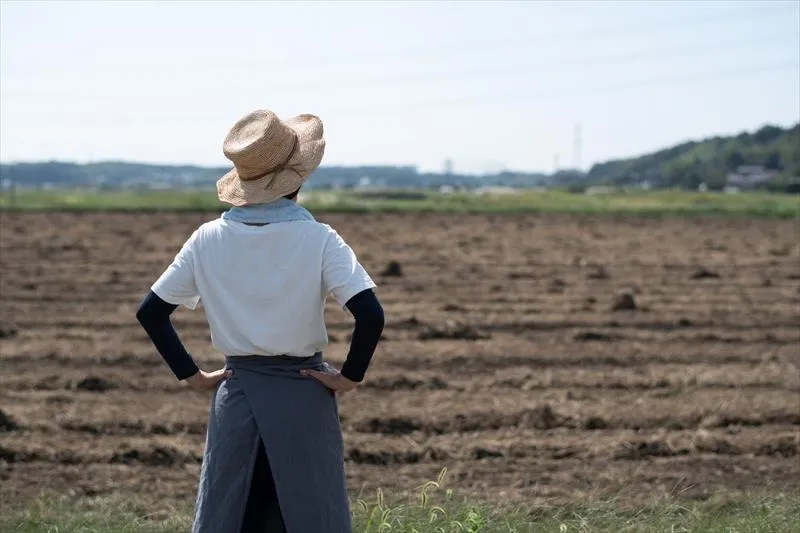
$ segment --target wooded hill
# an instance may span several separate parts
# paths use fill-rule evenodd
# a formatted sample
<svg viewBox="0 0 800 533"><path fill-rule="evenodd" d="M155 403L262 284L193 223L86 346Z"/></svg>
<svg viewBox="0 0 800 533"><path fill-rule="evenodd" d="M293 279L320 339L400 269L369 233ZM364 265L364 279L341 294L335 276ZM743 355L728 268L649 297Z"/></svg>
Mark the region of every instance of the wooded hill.
<svg viewBox="0 0 800 533"><path fill-rule="evenodd" d="M800 177L800 123L788 129L767 125L752 133L744 132L738 135L685 142L650 154L596 164L587 172L563 171L552 174L507 171L483 176L441 173L420 173L414 166L321 167L308 186L315 188L348 188L365 185L387 188L438 188L445 186L468 189L497 186L525 188L547 186L578 188L594 185L635 186L696 189L703 183L712 189L722 189L735 173L748 166L750 172L762 170L762 178L753 187L783 190L791 180ZM107 162L80 164L56 162L0 164L0 177L7 186L12 183L17 187L89 187L112 188L166 187L210 187L228 168L156 165L124 162Z"/></svg>

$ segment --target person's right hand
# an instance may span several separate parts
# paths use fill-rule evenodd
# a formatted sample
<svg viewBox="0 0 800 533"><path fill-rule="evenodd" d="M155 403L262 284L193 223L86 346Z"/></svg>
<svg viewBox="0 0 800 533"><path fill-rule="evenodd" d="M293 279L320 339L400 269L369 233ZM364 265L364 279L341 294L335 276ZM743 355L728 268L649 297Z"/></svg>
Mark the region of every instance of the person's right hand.
<svg viewBox="0 0 800 533"><path fill-rule="evenodd" d="M213 390L220 381L231 376L233 372L224 368L211 372L205 372L201 370L184 380L193 388L199 390Z"/></svg>

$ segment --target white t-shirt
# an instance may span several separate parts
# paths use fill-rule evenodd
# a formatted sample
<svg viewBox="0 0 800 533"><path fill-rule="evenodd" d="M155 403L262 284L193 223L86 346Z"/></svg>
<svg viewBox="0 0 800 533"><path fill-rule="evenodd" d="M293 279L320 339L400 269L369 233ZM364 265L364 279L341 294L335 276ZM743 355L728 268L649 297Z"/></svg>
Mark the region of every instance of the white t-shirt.
<svg viewBox="0 0 800 533"><path fill-rule="evenodd" d="M195 309L201 298L208 319L213 346L225 355L272 355L309 356L321 350L328 341L324 318L324 303L329 294L342 306L358 292L376 287L351 248L330 226L314 221L295 221L253 226L220 218L201 225L189 238L169 266L152 286L152 291L166 302Z"/></svg>

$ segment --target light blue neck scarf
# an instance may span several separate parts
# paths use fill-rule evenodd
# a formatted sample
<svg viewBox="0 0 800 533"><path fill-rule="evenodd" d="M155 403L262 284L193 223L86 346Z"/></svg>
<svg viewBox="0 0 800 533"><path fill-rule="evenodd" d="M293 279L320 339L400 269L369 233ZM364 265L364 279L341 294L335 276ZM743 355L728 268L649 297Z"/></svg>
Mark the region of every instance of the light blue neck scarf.
<svg viewBox="0 0 800 533"><path fill-rule="evenodd" d="M263 204L257 204L230 208L221 215L223 219L237 222L262 224L304 220L314 221L315 220L311 213L296 202L285 198L281 198L275 201Z"/></svg>

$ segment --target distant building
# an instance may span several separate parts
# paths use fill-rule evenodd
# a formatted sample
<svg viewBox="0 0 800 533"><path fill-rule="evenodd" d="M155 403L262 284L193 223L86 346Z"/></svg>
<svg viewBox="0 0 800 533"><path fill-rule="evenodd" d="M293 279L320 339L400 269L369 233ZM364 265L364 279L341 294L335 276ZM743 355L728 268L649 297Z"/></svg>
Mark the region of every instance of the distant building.
<svg viewBox="0 0 800 533"><path fill-rule="evenodd" d="M521 191L512 187L498 186L489 186L487 187L480 187L474 190L475 194L480 195L490 195L513 194L517 194Z"/></svg>
<svg viewBox="0 0 800 533"><path fill-rule="evenodd" d="M767 183L778 175L777 171L767 169L759 165L746 165L738 167L737 171L729 173L726 177L726 186L730 187L734 187L742 189L752 188Z"/></svg>
<svg viewBox="0 0 800 533"><path fill-rule="evenodd" d="M594 195L611 194L617 192L617 188L608 186L590 186L585 190L585 194L590 195Z"/></svg>

